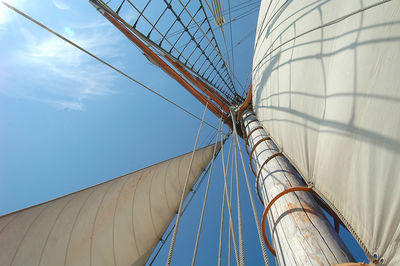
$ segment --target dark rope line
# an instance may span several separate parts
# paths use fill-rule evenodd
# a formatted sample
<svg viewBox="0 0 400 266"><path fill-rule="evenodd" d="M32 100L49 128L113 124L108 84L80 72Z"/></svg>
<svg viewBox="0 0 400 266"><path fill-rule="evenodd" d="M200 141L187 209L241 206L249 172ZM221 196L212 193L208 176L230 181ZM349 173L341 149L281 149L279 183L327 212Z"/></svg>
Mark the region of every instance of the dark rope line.
<svg viewBox="0 0 400 266"><path fill-rule="evenodd" d="M197 185L194 189L190 190L190 196L186 202L185 206L183 209L181 216L185 213L186 210L192 201L192 200L198 191L206 176L210 169L211 165L210 163L207 168L204 170L202 175ZM150 263L149 262L149 266L151 266L154 262L157 257L173 231L175 227L175 224L173 224L173 225L169 231L165 234L163 236L160 240L161 244ZM219 155L217 154L216 153L215 158Z"/></svg>
<svg viewBox="0 0 400 266"><path fill-rule="evenodd" d="M242 14L237 15L237 17L235 17L231 20L225 23L236 22L241 19L245 17L250 15L258 10L259 10L259 6L257 6L253 8L252 9L242 13ZM171 33L170 32L168 36L166 33L166 37L173 37L179 34L185 30L178 30ZM187 27L189 28L187 29L192 29L196 27L196 25L192 25ZM211 29L216 30L218 29L218 26L214 28ZM156 40L154 41L157 42L161 40L161 38ZM211 16L207 17L209 18L209 19L214 17ZM248 12L250 13L245 13Z"/></svg>
<svg viewBox="0 0 400 266"><path fill-rule="evenodd" d="M19 10L7 3L2 1L2 4L32 22L51 33L59 38L75 47L88 55L109 67L137 84L141 86L147 90L158 96L169 103L193 117L200 121L203 120L202 119L174 102L140 82L129 75L125 73L103 60L93 54L70 40L44 25L23 12ZM205 121L203 122L216 130L218 130L214 126Z"/></svg>

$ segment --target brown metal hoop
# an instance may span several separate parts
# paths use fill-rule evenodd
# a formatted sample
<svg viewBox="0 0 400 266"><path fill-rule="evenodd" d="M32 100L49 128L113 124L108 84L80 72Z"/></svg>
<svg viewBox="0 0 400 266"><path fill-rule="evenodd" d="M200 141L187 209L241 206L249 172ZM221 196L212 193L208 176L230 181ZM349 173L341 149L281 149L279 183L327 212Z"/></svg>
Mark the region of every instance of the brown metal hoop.
<svg viewBox="0 0 400 266"><path fill-rule="evenodd" d="M267 237L266 232L265 225L267 216L270 209L274 202L286 194L297 191L302 191L314 193L310 187L293 187L283 191L274 197L269 203L265 209L263 214L262 223L262 230L263 238L270 252L275 256L276 256L276 253L274 249L271 245Z"/></svg>
<svg viewBox="0 0 400 266"><path fill-rule="evenodd" d="M279 152L272 155L266 159L259 169L256 180L256 187L257 195L259 199L263 206L265 206L260 194L259 187L258 182L259 184L259 179L263 168L270 160L278 156L283 156L283 153L281 152Z"/></svg>
<svg viewBox="0 0 400 266"><path fill-rule="evenodd" d="M255 113L253 112L251 113L247 115L245 115L247 116L242 119L244 120L251 116L255 116L256 117Z"/></svg>
<svg viewBox="0 0 400 266"><path fill-rule="evenodd" d="M249 154L248 148L248 144L249 138L253 132L254 132L259 129L263 129L263 127L261 126L257 126L256 128L252 129L246 137L245 147L248 154Z"/></svg>
<svg viewBox="0 0 400 266"><path fill-rule="evenodd" d="M257 175L254 169L252 162L252 157L256 147L261 143L264 141L268 140L272 140L271 139L270 137L265 137L261 139L256 143L255 144L252 149L250 153L250 167L254 175L254 176L258 176Z"/></svg>
<svg viewBox="0 0 400 266"><path fill-rule="evenodd" d="M257 119L253 119L255 120L251 120L246 126L247 127L252 123L258 121Z"/></svg>

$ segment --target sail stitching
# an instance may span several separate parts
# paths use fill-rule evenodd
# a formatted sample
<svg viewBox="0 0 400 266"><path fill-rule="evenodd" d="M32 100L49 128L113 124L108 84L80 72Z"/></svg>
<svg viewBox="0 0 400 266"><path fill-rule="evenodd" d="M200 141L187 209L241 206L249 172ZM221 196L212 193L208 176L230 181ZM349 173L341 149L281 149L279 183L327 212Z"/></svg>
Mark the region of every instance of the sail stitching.
<svg viewBox="0 0 400 266"><path fill-rule="evenodd" d="M43 258L44 250L46 249L50 235L51 235L56 224L59 218L63 212L64 210L74 198L73 195L66 203L61 209L57 215L47 235L45 242L41 251L40 257L38 265L40 265L41 262Z"/></svg>
<svg viewBox="0 0 400 266"><path fill-rule="evenodd" d="M109 183L108 187L105 190L103 194L100 202L97 208L93 224L91 230L90 244L89 263L90 266L92 265L93 249L93 239L95 234L95 230L97 219L105 197L107 195L113 184L114 183Z"/></svg>
<svg viewBox="0 0 400 266"><path fill-rule="evenodd" d="M116 251L115 242L115 219L118 206L118 203L120 199L122 192L125 187L127 183L131 178L132 177L126 176L126 179L121 186L120 190L119 190L113 214L113 218L112 235L113 249L113 253L114 265L117 265Z"/></svg>
<svg viewBox="0 0 400 266"><path fill-rule="evenodd" d="M64 259L64 266L65 266L67 262L67 258L70 245L70 244L72 237L76 224L77 221L83 208L86 204L91 195L97 190L98 190L98 187L94 188L93 189L89 194L85 200L83 201L75 218L72 226L70 234L68 239L67 246Z"/></svg>
<svg viewBox="0 0 400 266"><path fill-rule="evenodd" d="M47 206L43 206L43 208L39 213L33 220L28 227L24 233L24 234L21 240L20 240L15 252L10 263L10 265L13 265L16 255L17 255L20 248L20 247L25 239L26 236L30 230L32 226L41 215L44 211L45 210L50 206L48 204Z"/></svg>
<svg viewBox="0 0 400 266"><path fill-rule="evenodd" d="M140 182L142 179L143 175L148 175L147 171L143 173L142 173L138 179L133 181L136 181L134 185L135 185L135 188L132 194L132 203L131 212L132 228L132 232L134 240L135 246L138 256L140 256L141 252L140 254L139 248L137 243L138 243L135 230L134 218L135 200L137 188L138 187Z"/></svg>

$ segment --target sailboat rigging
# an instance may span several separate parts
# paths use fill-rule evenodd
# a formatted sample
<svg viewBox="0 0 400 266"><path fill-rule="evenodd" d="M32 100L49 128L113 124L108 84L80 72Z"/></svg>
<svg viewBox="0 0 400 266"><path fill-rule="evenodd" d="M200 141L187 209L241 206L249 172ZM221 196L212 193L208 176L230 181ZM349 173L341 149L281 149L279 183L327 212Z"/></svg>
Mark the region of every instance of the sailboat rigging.
<svg viewBox="0 0 400 266"><path fill-rule="evenodd" d="M338 233L341 228L346 228L360 245L371 265L400 265L400 92L397 87L400 82L396 70L400 64L400 3L392 0L347 2L333 1L261 1L250 70L250 86L246 89L234 70L233 39L225 36L228 31L232 34L232 22L254 12L253 3L232 5L229 0L227 10L219 0L136 1L126 0L113 1L89 0L90 4L155 66L161 69L205 107L201 118L186 108L146 85L10 4L2 1L5 6L193 117L201 121L192 152L165 161L44 203L0 216L0 265L152 265L170 238L169 250L163 263L174 264L174 252L182 216L191 200L184 200L190 193L195 194L205 175L209 171L196 238L191 264L195 266L209 192L215 159L221 152L223 181L218 254L217 265L230 265L232 257L237 265L245 265L247 259L245 246L241 181L246 190L255 226L257 249L264 264L293 265L328 265L353 263L355 259ZM198 148L203 123L217 131L203 148ZM205 120L207 109L220 120L218 128ZM228 239L228 254L225 262L222 258L224 237ZM224 144L231 135L231 145L226 159ZM247 7L251 8L235 18L230 13ZM242 145L249 155L246 163ZM242 33L239 43L248 35ZM239 165L244 174L239 178Z"/></svg>

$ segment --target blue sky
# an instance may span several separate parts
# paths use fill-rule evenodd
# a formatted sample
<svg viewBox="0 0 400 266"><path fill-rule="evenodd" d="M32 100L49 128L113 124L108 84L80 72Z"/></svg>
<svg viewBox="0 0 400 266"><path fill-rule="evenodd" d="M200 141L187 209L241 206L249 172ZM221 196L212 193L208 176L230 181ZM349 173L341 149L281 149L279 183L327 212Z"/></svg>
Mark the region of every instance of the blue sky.
<svg viewBox="0 0 400 266"><path fill-rule="evenodd" d="M49 200L130 172L189 151L193 148L199 122L156 96L68 44L0 5L0 148L0 215ZM153 65L117 30L107 21L86 1L40 1L40 6L36 1L16 0L11 3L26 13L157 91L199 116L205 108L165 73ZM198 255L198 264L215 263L217 257L221 196L223 183L221 162L219 156L214 172ZM256 12L233 23L233 35L235 72L241 83L245 83L251 61L257 16ZM173 261L177 265L188 264L191 259L205 185L203 185L182 220ZM247 189L242 174L240 187L242 196L246 263L250 265L262 265L262 259L248 197ZM199 144L204 147L214 129L204 125ZM156 260L156 265L164 265L169 243ZM208 111L206 120L217 127L218 120ZM350 245L359 261L363 259L353 240ZM257 202L258 212L262 215L262 206ZM232 1L236 6L240 1ZM347 233L345 241L350 241Z"/></svg>

